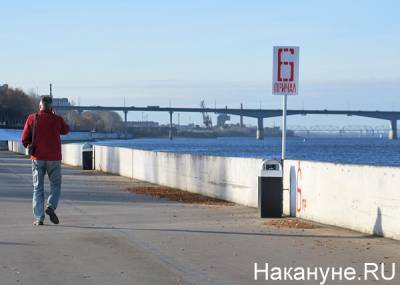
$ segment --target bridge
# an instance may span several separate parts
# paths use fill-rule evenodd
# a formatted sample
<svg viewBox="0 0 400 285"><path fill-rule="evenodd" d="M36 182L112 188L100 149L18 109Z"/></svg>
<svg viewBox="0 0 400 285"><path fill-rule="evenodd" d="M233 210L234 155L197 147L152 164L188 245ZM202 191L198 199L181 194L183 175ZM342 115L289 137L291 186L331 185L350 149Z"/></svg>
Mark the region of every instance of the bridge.
<svg viewBox="0 0 400 285"><path fill-rule="evenodd" d="M153 112L168 112L170 116L170 139L172 139L172 123L173 113L177 112L180 113L188 112L197 113L212 113L233 115L237 115L243 117L250 117L258 119L257 130L257 139L264 139L263 122L264 118L278 117L282 115L282 110L278 109L255 109L233 108L188 108L170 107L150 106L144 107L128 106L57 106L56 109L66 111L71 110L75 110L80 112L85 111L119 111L124 113L124 121L126 127L128 112L136 112L140 111ZM397 120L400 120L400 112L396 111L378 111L344 110L303 110L287 110L287 115L340 115L366 117L371 118L388 120L390 121L391 129L389 132L389 139L397 139Z"/></svg>
<svg viewBox="0 0 400 285"><path fill-rule="evenodd" d="M287 128L295 133L295 134L307 137L315 135L334 135L344 136L349 135L354 136L356 133L358 136L373 137L379 137L381 138L391 130L388 125L379 125L375 126L365 125L345 125L341 126L331 125L314 125L310 126L298 125L291 125Z"/></svg>

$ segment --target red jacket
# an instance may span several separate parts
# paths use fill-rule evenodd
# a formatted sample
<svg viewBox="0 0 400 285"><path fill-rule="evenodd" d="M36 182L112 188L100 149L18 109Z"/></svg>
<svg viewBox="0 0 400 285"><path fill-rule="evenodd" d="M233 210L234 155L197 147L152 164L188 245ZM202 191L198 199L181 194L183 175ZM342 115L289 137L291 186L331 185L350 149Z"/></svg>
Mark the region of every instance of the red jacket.
<svg viewBox="0 0 400 285"><path fill-rule="evenodd" d="M35 133L35 138L34 142L35 148L35 153L31 157L32 160L48 160L53 161L62 159L61 150L61 142L60 135L64 135L69 132L69 128L61 116L54 114L52 110L43 110L38 113L37 123ZM27 119L23 131L21 140L23 145L26 147L31 143L32 137L32 132L35 118L35 114L30 114Z"/></svg>

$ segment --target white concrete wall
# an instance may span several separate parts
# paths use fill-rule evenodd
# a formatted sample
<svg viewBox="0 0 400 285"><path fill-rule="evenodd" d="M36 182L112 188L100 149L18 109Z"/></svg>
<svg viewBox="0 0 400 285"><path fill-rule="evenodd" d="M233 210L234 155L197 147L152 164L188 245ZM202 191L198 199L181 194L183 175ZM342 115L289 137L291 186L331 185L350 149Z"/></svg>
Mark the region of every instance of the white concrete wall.
<svg viewBox="0 0 400 285"><path fill-rule="evenodd" d="M133 178L132 163L132 154L133 150L131 149L115 147L98 146L94 146L94 169L123 176Z"/></svg>
<svg viewBox="0 0 400 285"><path fill-rule="evenodd" d="M76 166L81 167L82 165L82 144L63 144L62 147L62 163L67 164L72 166Z"/></svg>
<svg viewBox="0 0 400 285"><path fill-rule="evenodd" d="M286 160L284 168L284 214L290 214L290 187L294 190L295 197L294 204L296 215L302 218L328 224L339 226L370 234L375 234L400 240L400 172L400 168L336 164L319 162ZM252 207L257 207L257 178L261 161L260 159L208 156L198 156L186 154L169 153L96 146L95 151L96 169L159 184L223 199ZM290 177L291 170L293 180L291 186Z"/></svg>
<svg viewBox="0 0 400 285"><path fill-rule="evenodd" d="M95 146L94 150L95 169L167 186L222 199L253 207L257 207L257 178L261 162L259 159L226 157L204 156L200 156L185 154L158 152L103 146Z"/></svg>
<svg viewBox="0 0 400 285"><path fill-rule="evenodd" d="M28 155L27 150L22 144L21 142L17 141L8 141L8 150L13 152L25 155Z"/></svg>
<svg viewBox="0 0 400 285"><path fill-rule="evenodd" d="M63 144L62 147L62 162L69 165L76 166L82 166L82 144ZM17 153L21 154L28 155L27 150L22 144L21 142L17 141L8 141L8 150Z"/></svg>
<svg viewBox="0 0 400 285"><path fill-rule="evenodd" d="M289 175L291 166L296 174L296 197L297 216L306 219L347 228L370 234L375 234L400 240L400 167L383 167L359 165L351 165L305 161L295 161L287 160L285 164L285 177L284 184L286 189L290 186Z"/></svg>

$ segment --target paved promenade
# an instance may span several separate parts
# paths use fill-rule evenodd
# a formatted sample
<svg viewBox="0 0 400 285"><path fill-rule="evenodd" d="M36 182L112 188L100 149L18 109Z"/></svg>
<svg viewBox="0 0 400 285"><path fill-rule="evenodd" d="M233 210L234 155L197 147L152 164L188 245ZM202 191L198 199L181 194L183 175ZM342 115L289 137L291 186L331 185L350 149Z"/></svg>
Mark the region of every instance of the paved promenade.
<svg viewBox="0 0 400 285"><path fill-rule="evenodd" d="M314 229L277 228L258 218L255 209L239 206L211 206L176 203L152 197L133 194L124 190L128 187L139 187L146 183L108 174L84 171L67 166L63 166L63 188L62 199L57 213L60 219L60 225L52 225L47 218L43 227L33 227L31 210L32 182L30 161L23 156L1 150L0 155L0 285L18 284L35 285L91 284L95 285L146 284L317 284L321 281L289 281L273 282L263 280L264 274L259 274L259 280L254 282L254 261L262 266L267 262L270 266L289 267L304 266L341 267L355 267L360 275L365 262L386 264L388 272L391 262L396 262L396 279L392 281L354 281L340 284L400 284L400 242L381 238L375 238L347 230L324 226ZM328 280L325 284L339 284Z"/></svg>

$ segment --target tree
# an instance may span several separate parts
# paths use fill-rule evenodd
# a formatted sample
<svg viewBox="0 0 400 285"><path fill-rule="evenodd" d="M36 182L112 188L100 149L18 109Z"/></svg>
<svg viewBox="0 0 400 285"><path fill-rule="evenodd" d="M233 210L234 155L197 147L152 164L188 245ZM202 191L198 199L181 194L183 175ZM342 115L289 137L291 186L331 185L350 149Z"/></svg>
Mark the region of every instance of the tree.
<svg viewBox="0 0 400 285"><path fill-rule="evenodd" d="M30 113L34 112L37 108L36 102L37 102L36 98L30 96L20 89L16 89L10 88L9 89L7 85L3 85L0 89L0 121L6 122L7 125L16 124L22 124L23 122Z"/></svg>
<svg viewBox="0 0 400 285"><path fill-rule="evenodd" d="M80 114L75 111L69 111L65 116L65 120L70 126L72 130L83 131L113 132L117 132L123 130L123 125L121 117L115 112L101 111L102 112L91 111L87 111Z"/></svg>
<svg viewBox="0 0 400 285"><path fill-rule="evenodd" d="M0 125L5 123L8 126L23 126L23 124L29 114L37 111L40 99L40 98L32 89L27 94L20 89L9 88L8 85L4 85L0 87ZM96 112L88 111L81 113L75 111L71 111L63 115L64 118L72 130L108 132L117 132L123 130L123 125L121 117L115 112Z"/></svg>

